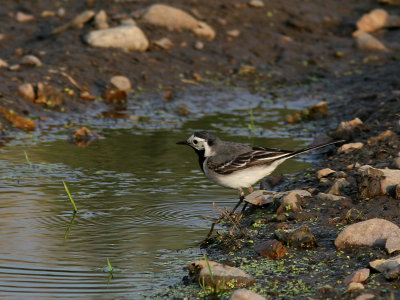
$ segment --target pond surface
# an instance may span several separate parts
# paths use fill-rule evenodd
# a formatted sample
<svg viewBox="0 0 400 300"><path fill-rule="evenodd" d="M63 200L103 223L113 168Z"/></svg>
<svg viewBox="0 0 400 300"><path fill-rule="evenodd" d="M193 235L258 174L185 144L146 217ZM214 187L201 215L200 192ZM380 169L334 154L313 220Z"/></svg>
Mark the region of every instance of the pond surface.
<svg viewBox="0 0 400 300"><path fill-rule="evenodd" d="M212 130L222 138L262 146L295 149L307 145L306 139L295 139L284 129L282 119L288 113L283 108L253 110L253 116L246 110L235 109L227 114L213 113L209 116L201 116L166 129L142 128L127 120L120 126L92 125L103 138L95 141L84 149L66 142L66 132L59 130L48 135L47 139L25 137L0 149L0 296L15 299L26 298L33 299L99 296L104 298L119 297L134 299L149 296L181 280L187 273L184 269L190 262L203 258L198 246L205 237L211 224L202 217L217 217L218 213L211 208L214 201L219 207L233 207L237 200L237 191L217 186L207 180L201 172L197 164L197 158L192 150L175 144L191 135L194 130ZM299 171L308 166L301 158L285 162L278 172L291 173ZM71 205L61 180L66 181L79 211L74 216ZM112 279L107 270L107 257L115 271ZM254 137L249 139L251 132L248 125L253 122L255 126Z"/></svg>

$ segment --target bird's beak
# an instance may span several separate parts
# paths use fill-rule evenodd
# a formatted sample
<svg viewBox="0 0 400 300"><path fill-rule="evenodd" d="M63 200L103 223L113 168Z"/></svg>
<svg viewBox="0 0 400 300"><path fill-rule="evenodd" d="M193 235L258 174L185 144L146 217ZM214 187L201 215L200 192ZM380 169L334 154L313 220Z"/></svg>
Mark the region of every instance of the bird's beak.
<svg viewBox="0 0 400 300"><path fill-rule="evenodd" d="M180 141L175 144L182 145L188 145L190 144L186 141Z"/></svg>

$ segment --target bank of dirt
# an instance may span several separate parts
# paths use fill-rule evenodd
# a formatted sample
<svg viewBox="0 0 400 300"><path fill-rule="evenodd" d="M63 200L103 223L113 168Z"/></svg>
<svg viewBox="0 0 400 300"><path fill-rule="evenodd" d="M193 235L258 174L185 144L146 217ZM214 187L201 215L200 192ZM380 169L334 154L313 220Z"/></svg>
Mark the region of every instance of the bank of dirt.
<svg viewBox="0 0 400 300"><path fill-rule="evenodd" d="M315 172L326 166L354 177L357 170L346 168L353 163L366 164L381 168L389 167L400 150L398 141L400 112L400 58L399 53L400 29L383 29L373 34L392 51L388 52L363 52L357 49L352 34L356 30L355 22L364 14L375 8L384 8L391 14L400 15L400 6L386 6L375 1L266 1L263 8L250 7L246 1L168 1L170 5L186 10L213 27L218 35L210 42L202 39L187 31L177 32L137 22L152 42L167 36L174 44L168 51L152 43L144 53L91 47L83 43L82 36L94 28L90 21L81 28L72 28L56 35L48 35L51 30L67 22L86 9L97 11L104 9L110 18L110 25L115 26L126 16L153 3L149 1L11 1L2 4L0 23L2 37L0 41L0 58L12 65L19 63L23 55L34 54L44 63L41 67L21 66L17 69L2 68L0 74L0 104L9 114L22 116L36 122L36 132L51 119L59 118L67 122L70 117L96 113L100 117L110 116L102 113L115 107L100 99L112 75L124 75L130 79L134 89L126 101L140 101L142 95L155 106L167 101L171 111L181 114L181 103L175 103L175 96L194 85L206 89L218 86L238 86L247 88L263 97L277 101L295 100L317 92L325 95L328 103L328 117L295 126L311 128L314 134L327 134L336 128L339 122L360 118L364 124L350 140L366 144L361 150L347 154L331 153L311 169L292 177L287 177L276 189L312 189L314 194L325 189L316 178ZM342 281L348 273L367 266L369 261L381 257L388 257L384 250L376 248L338 252L332 244L339 231L347 224L375 217L385 218L400 226L398 201L391 196L379 196L369 200L357 197L357 184L345 192L351 200L321 204L315 197L310 198L301 211L277 220L270 208L249 210L241 224L248 235L239 239L223 235L224 239L215 238L206 248L210 259L225 262L244 269L256 277L256 292L274 298L300 297L323 298L353 298L363 292L347 293ZM289 248L289 256L278 263L258 258L252 244L271 237L278 226L291 227L303 223L309 225L316 237L319 247L309 250ZM17 88L24 83L35 83L44 82L60 91L59 104L35 104L18 95ZM380 274L372 274L365 290L381 298L399 297L398 281L388 281ZM181 285L173 287L164 297L195 296L197 284L185 279ZM2 136L5 141L19 133L3 112L0 117ZM396 138L368 145L367 140L389 129L396 133ZM36 16L33 21L23 23L17 22L15 16L18 10ZM57 11L61 7L65 9L64 17L40 17L44 10ZM94 96L96 100L88 100L79 96L81 91L73 81ZM324 295L320 288L328 283L334 288ZM260 229L252 224L258 220L265 220ZM241 32L237 37L227 33L235 29ZM194 47L198 41L203 42L204 48Z"/></svg>

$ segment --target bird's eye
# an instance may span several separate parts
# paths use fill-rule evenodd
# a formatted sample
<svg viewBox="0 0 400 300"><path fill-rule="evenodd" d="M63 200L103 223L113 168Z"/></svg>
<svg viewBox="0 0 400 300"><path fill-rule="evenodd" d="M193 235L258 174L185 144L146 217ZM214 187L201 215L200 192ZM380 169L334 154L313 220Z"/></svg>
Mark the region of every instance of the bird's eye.
<svg viewBox="0 0 400 300"><path fill-rule="evenodd" d="M195 144L198 144L198 141L197 140L193 140L194 145Z"/></svg>

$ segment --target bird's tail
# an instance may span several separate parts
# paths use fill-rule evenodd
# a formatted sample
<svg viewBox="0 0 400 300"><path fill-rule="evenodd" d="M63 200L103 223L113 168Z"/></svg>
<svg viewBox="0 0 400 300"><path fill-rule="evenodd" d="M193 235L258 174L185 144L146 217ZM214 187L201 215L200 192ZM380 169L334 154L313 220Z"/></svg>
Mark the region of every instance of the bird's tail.
<svg viewBox="0 0 400 300"><path fill-rule="evenodd" d="M314 146L310 146L290 153L289 152L286 156L285 154L285 158L289 158L297 155L303 153L314 150L318 149L331 145L343 142L345 142L345 140L337 140L335 141L334 141L318 145Z"/></svg>

